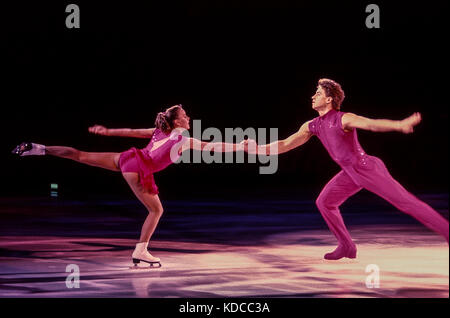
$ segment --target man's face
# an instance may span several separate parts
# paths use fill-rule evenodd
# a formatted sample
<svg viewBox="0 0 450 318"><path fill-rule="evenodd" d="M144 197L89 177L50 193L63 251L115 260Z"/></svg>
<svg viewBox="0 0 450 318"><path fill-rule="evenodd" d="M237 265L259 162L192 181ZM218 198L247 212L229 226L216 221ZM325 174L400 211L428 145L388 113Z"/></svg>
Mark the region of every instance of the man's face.
<svg viewBox="0 0 450 318"><path fill-rule="evenodd" d="M332 99L331 97L327 97L325 92L323 88L319 85L318 86L314 96L312 96L312 108L316 110L324 108L328 105L327 104L331 103Z"/></svg>

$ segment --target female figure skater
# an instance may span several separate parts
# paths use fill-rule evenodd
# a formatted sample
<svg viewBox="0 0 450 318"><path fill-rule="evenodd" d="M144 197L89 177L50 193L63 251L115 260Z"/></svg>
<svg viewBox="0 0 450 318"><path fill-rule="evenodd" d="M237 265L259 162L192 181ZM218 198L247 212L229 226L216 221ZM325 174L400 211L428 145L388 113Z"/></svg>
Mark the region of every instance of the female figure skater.
<svg viewBox="0 0 450 318"><path fill-rule="evenodd" d="M103 126L97 125L89 128L89 132L107 136L118 136L142 138L149 138L151 142L143 149L132 148L122 153L100 152L85 152L70 147L60 146L47 146L26 142L21 144L14 149L13 153L21 156L38 155L49 155L74 160L85 164L115 171L120 171L134 193L147 209L149 213L142 227L140 238L132 255L133 262L136 266L141 260L152 265L156 263L160 265L160 259L151 255L146 248L163 212L163 208L158 195L158 188L155 183L153 174L164 169L179 158L183 150L192 149L202 151L208 144L208 148L223 152L244 150L243 144L212 143L203 142L193 138L187 138L182 135L182 131L190 129L189 118L181 105L175 105L162 112L158 113L155 123L156 128L144 129L109 129Z"/></svg>
<svg viewBox="0 0 450 318"><path fill-rule="evenodd" d="M317 91L312 98L312 108L318 112L319 116L303 124L297 132L286 139L259 146L253 141L245 141L246 151L256 154L277 154L286 152L300 146L308 141L312 135L316 135L325 147L334 161L338 163L342 169L323 189L316 201L316 205L330 229L338 240L338 246L333 252L325 254L324 259L335 260L345 257L356 258L357 249L345 225L338 207L348 198L364 188L380 196L395 206L401 211L410 215L449 241L449 222L436 211L403 188L389 173L383 162L378 158L366 154L358 142L357 129L362 129L377 132L397 131L408 134L413 132L413 127L421 121L421 114L415 113L406 119L398 121L383 119L370 119L350 113L340 112L340 107L345 95L340 85L331 79L321 79L318 83Z"/></svg>

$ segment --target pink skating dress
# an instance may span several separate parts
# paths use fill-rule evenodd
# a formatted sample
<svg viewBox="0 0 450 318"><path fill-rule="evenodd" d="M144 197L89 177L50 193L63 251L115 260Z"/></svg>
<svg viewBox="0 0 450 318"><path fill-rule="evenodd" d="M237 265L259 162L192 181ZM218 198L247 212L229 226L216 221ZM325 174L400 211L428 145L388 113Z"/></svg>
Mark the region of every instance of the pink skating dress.
<svg viewBox="0 0 450 318"><path fill-rule="evenodd" d="M174 131L168 134L164 133L159 129L155 129L155 130L148 145L142 149L138 149L134 147L126 151L121 153L119 161L120 168L122 172L134 172L139 174L139 178L142 185L149 193L155 194L159 193L158 188L155 182L153 174L164 169L171 164L177 161L180 156L180 148L187 138L178 131ZM168 139L163 144L152 150L154 143L155 143L164 139Z"/></svg>

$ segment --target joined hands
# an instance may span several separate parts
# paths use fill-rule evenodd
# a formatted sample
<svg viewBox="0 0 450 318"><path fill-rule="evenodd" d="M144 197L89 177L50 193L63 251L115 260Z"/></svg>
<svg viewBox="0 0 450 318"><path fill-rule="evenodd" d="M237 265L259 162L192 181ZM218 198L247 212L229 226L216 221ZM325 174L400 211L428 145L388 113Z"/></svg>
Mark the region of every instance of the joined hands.
<svg viewBox="0 0 450 318"><path fill-rule="evenodd" d="M257 149L258 145L255 140L251 139L248 139L244 140L239 144L243 145L244 149L244 151L250 154L257 154Z"/></svg>

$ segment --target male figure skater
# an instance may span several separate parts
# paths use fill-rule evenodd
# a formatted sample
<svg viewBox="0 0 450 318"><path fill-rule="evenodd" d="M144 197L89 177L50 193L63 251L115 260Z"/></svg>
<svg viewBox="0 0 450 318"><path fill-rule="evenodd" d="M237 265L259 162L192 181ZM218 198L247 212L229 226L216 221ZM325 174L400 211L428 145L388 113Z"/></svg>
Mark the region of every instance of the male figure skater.
<svg viewBox="0 0 450 318"><path fill-rule="evenodd" d="M410 215L449 241L449 222L436 211L403 188L389 173L383 162L379 158L367 155L359 144L357 136L357 128L377 132L397 131L408 134L413 132L413 127L421 121L421 116L418 112L405 119L398 121L383 119L370 119L350 113L341 112L340 107L345 96L341 86L333 80L327 79L319 79L317 90L312 99L312 108L318 112L319 116L303 124L297 132L286 139L277 141L270 144L258 146L252 141L246 141L246 150L251 153L258 154L277 154L286 152L300 146L309 140L312 135L316 135L325 147L334 161L343 169L324 187L316 201L316 205L330 229L338 240L338 246L333 252L325 254L324 258L330 260L337 260L344 257L351 258L356 258L357 250L345 225L338 207L348 198L364 188L380 196L395 206L401 211Z"/></svg>

